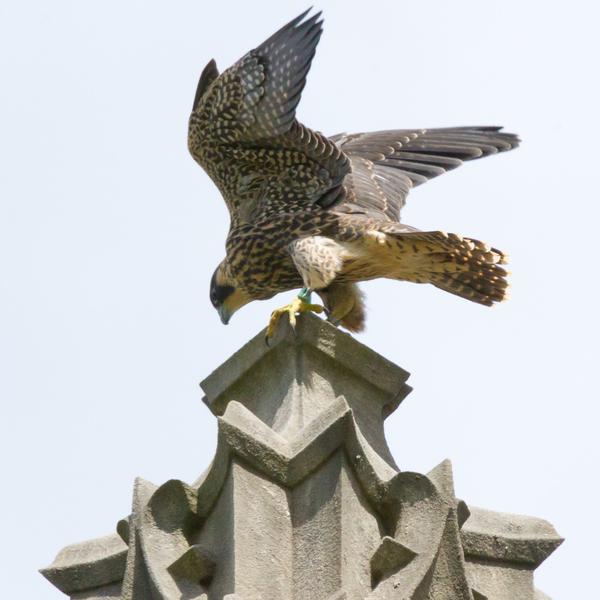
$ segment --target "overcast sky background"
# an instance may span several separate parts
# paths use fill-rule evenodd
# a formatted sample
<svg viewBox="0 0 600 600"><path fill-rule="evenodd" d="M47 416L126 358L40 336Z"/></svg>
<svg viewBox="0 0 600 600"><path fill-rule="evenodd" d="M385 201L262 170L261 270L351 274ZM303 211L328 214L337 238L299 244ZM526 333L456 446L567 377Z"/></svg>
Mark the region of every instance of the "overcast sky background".
<svg viewBox="0 0 600 600"><path fill-rule="evenodd" d="M158 484L175 477L192 482L208 464L214 452L216 427L196 384L264 326L271 310L292 295L247 306L224 328L208 300L209 277L223 253L229 216L216 188L186 152L187 120L200 71L212 56L223 69L308 6L306 2L30 1L0 3L0 456L2 472L0 567L3 597L49 600L65 597L37 573L64 545L113 532L117 521L129 512L134 478L139 475ZM388 442L401 468L426 472L448 456L453 461L457 494L473 505L547 518L568 541L537 571L537 585L557 600L592 597L597 589L599 423L598 394L598 138L598 4L591 1L332 1L321 1L326 27L297 115L305 124L328 133L395 128L501 124L523 137L521 149L466 165L413 191L403 221L420 228L452 231L485 240L511 254L512 300L489 310L427 286L378 281L365 285L370 309L367 332L357 338L410 372L414 391L387 423Z"/></svg>

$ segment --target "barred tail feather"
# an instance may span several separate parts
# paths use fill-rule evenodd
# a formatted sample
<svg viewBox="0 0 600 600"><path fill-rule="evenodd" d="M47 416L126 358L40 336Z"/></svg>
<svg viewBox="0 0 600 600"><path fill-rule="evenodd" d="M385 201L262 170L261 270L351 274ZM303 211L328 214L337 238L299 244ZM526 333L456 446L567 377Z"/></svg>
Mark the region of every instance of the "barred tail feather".
<svg viewBox="0 0 600 600"><path fill-rule="evenodd" d="M506 299L508 287L507 272L501 265L507 262L506 254L478 240L440 232L410 232L394 233L386 230L386 236L394 238L396 245L396 269L394 274L395 278L420 283L430 283L443 290L474 302L488 306Z"/></svg>
<svg viewBox="0 0 600 600"><path fill-rule="evenodd" d="M431 283L437 287L443 290L466 299L487 306L492 306L494 303L504 301L508 296L508 283L502 275L499 279L498 275L484 274L480 272L470 272L448 275L450 274L431 274Z"/></svg>

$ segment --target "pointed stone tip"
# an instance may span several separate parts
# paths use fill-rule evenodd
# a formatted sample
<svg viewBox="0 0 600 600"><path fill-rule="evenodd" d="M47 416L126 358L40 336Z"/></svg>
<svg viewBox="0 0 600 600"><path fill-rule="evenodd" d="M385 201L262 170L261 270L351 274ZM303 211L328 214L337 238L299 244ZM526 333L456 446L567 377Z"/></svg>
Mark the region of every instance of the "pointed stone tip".
<svg viewBox="0 0 600 600"><path fill-rule="evenodd" d="M288 327L279 327L269 347L264 342L264 331L258 334L244 345L210 375L199 384L205 393L204 401L215 415L222 415L225 408L222 398L228 390L265 361L269 355L277 354L291 362L296 361L300 353L317 352L337 365L351 371L385 393L390 397L388 414L401 402L411 389L406 383L409 373L326 321L311 314L299 315L295 331Z"/></svg>
<svg viewBox="0 0 600 600"><path fill-rule="evenodd" d="M458 500L457 503L456 510L457 514L457 518L459 529L461 529L465 523L469 518L471 514L470 510L466 502L462 500Z"/></svg>
<svg viewBox="0 0 600 600"><path fill-rule="evenodd" d="M135 512L143 509L152 495L159 487L141 477L136 477L134 483L133 490L132 511Z"/></svg>
<svg viewBox="0 0 600 600"><path fill-rule="evenodd" d="M455 494L454 487L452 463L449 459L445 459L427 474L445 500L454 502Z"/></svg>
<svg viewBox="0 0 600 600"><path fill-rule="evenodd" d="M145 494L143 493L152 493L158 486L150 481L145 479L139 476L134 478L134 492Z"/></svg>

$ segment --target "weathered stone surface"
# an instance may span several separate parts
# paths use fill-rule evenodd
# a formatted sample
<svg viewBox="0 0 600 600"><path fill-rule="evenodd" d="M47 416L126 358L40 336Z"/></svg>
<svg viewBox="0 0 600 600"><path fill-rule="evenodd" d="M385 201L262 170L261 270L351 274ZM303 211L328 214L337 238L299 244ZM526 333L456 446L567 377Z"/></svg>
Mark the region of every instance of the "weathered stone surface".
<svg viewBox="0 0 600 600"><path fill-rule="evenodd" d="M192 545L183 555L168 567L169 573L176 578L185 578L192 582L198 582L204 585L209 585L214 575L216 565L215 561L211 558L210 553L205 551L197 545Z"/></svg>
<svg viewBox="0 0 600 600"><path fill-rule="evenodd" d="M124 574L128 548L118 535L114 534L101 538L68 546L61 550L51 565L40 572L59 589L67 594L100 587L121 581Z"/></svg>
<svg viewBox="0 0 600 600"><path fill-rule="evenodd" d="M417 555L416 553L393 538L385 535L371 560L371 572L373 585L376 586L382 578L398 571L408 565Z"/></svg>
<svg viewBox="0 0 600 600"><path fill-rule="evenodd" d="M515 597L531 600L545 597L539 592L535 597L533 585L533 570L551 554L563 541L549 523L541 519L518 515L499 513L472 507L471 514L461 531L462 543L467 561L467 570L470 580L476 589L490 598L501 600L508 600Z"/></svg>
<svg viewBox="0 0 600 600"><path fill-rule="evenodd" d="M500 513L473 507L470 508L471 514L462 531L462 541L465 553L469 558L513 563L535 568L541 564L563 541L551 524L544 520L526 516Z"/></svg>
<svg viewBox="0 0 600 600"><path fill-rule="evenodd" d="M408 600L535 600L532 572L562 541L545 521L473 509L455 498L451 464L446 460L426 475L399 471L385 442L383 422L409 392L407 373L332 326L312 316L299 318L296 334L283 325L269 348L260 333L202 383L206 403L218 419L218 441L215 457L207 470L191 487L175 479L158 487L141 479L136 482L131 516L118 522L118 535L65 549L43 574L73 598L137 600L352 600L400 598Z"/></svg>
<svg viewBox="0 0 600 600"><path fill-rule="evenodd" d="M76 593L72 596L73 600L120 600L121 596L121 583L104 586L79 593Z"/></svg>

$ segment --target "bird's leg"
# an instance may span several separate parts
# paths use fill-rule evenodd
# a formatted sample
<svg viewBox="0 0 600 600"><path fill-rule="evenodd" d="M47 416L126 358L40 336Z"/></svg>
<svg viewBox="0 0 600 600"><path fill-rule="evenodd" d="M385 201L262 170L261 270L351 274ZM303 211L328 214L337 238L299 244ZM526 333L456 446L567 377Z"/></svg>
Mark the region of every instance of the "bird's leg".
<svg viewBox="0 0 600 600"><path fill-rule="evenodd" d="M296 323L296 314L300 313L309 312L321 313L324 309L322 305L311 304L311 290L308 288L303 288L297 296L288 304L272 312L266 333L267 344L273 336L278 322L282 315L287 314L292 329L295 329Z"/></svg>
<svg viewBox="0 0 600 600"><path fill-rule="evenodd" d="M305 288L302 288L297 297L303 301L309 303L311 302L312 290L308 288L304 287Z"/></svg>

